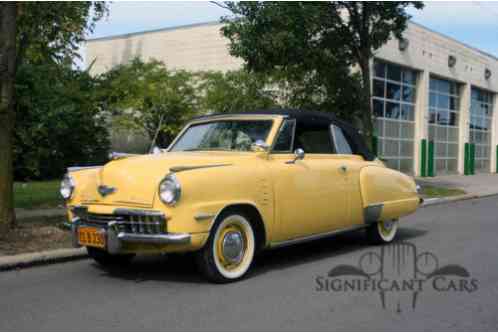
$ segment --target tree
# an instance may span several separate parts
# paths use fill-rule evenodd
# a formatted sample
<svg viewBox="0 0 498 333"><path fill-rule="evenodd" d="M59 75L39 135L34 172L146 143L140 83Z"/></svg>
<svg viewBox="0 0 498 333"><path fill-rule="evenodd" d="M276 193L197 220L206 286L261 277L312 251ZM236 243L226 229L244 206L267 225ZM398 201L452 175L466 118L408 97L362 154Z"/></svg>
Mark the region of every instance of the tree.
<svg viewBox="0 0 498 333"><path fill-rule="evenodd" d="M333 74L327 75L327 70L325 67L322 71L300 72L296 70L292 73L285 73L274 72L271 77L272 81L278 89L278 101L281 106L286 107L308 110L314 110L326 112L332 112L339 117L345 120L352 122L356 121L357 114L361 106L358 96L361 92L360 76L356 74L348 75L338 81Z"/></svg>
<svg viewBox="0 0 498 333"><path fill-rule="evenodd" d="M162 147L167 147L187 120L196 114L198 101L196 86L196 75L183 70L169 71L162 62L152 60L146 63L137 58L128 63L117 66L101 76L102 108L110 112L114 123L113 127L131 130L147 134L152 141L158 132L156 143Z"/></svg>
<svg viewBox="0 0 498 333"><path fill-rule="evenodd" d="M15 93L14 89L17 65L21 64L27 61L32 62L43 60L48 60L58 63L77 57L78 46L84 39L86 33L92 31L96 22L107 13L107 5L104 1L94 2L51 2L39 3L33 2L11 3L1 2L0 7L0 74L2 78L1 82L0 121L0 233L2 233L15 223L15 215L13 205L13 199L12 136L14 127L15 111Z"/></svg>
<svg viewBox="0 0 498 333"><path fill-rule="evenodd" d="M268 89L271 85L270 79L267 76L250 73L244 70L236 70L238 71L218 72L206 72L200 75L202 79L200 89L202 94L201 98L201 112L206 113L244 112L248 111L276 106L275 95Z"/></svg>
<svg viewBox="0 0 498 333"><path fill-rule="evenodd" d="M16 57L16 25L17 7L15 2L2 2L0 5L0 108L0 234L3 234L15 221L15 215L13 207L13 170L12 137L14 118L14 92Z"/></svg>
<svg viewBox="0 0 498 333"><path fill-rule="evenodd" d="M424 7L422 2L298 2L290 4L283 2L229 2L224 4L235 16L222 19L225 24L222 30L223 34L230 39L230 54L243 58L249 70L254 71L278 70L290 77L295 73L303 77L316 75L328 78L330 90L325 93L340 96L337 89L346 88L351 84L351 67L356 65L360 69L362 86L359 98L363 132L369 145L373 134L369 63L375 51L388 41L391 37L401 38L410 17L405 10L411 5L418 9Z"/></svg>
<svg viewBox="0 0 498 333"><path fill-rule="evenodd" d="M372 143L373 131L373 114L371 98L371 88L370 61L374 55L374 51L378 49L383 45L393 36L398 39L402 39L402 34L406 28L410 15L406 12L406 8L411 5L418 9L423 9L423 2L418 1L396 2L346 2L338 2L335 6L335 28L338 36L348 52L349 57L355 60L356 64L360 67L362 78L362 96L361 100L363 104L362 121L364 134L370 144Z"/></svg>
<svg viewBox="0 0 498 333"><path fill-rule="evenodd" d="M84 42L86 34L92 32L96 23L108 14L108 3L101 1L61 2L40 3L34 2L23 2L18 5L17 56L17 63L20 64L27 60L36 62L49 59L59 63L68 59L80 58L78 51L82 42Z"/></svg>
<svg viewBox="0 0 498 333"><path fill-rule="evenodd" d="M16 82L16 112L17 116L14 137L14 179L20 180L61 178L68 166L83 165L100 165L107 160L109 145L109 124L101 115L99 95L99 81L90 76L88 72L75 69L70 65L61 65L51 62L40 64L25 63L18 67Z"/></svg>

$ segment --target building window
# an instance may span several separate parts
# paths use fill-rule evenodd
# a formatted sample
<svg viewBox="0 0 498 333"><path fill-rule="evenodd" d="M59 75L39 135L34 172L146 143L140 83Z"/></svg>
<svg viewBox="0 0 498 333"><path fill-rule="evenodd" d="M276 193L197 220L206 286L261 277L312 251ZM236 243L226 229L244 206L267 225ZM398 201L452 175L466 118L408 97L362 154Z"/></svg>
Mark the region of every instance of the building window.
<svg viewBox="0 0 498 333"><path fill-rule="evenodd" d="M375 60L374 64L373 79L373 95L372 100L375 119L375 128L377 139L377 155L386 160L386 164L390 167L409 174L413 173L415 103L416 97L416 83L417 75L416 71L396 65Z"/></svg>
<svg viewBox="0 0 498 333"><path fill-rule="evenodd" d="M436 173L456 173L458 165L458 126L459 106L460 100L458 83L434 77L431 77L429 87L429 141L434 142L434 156Z"/></svg>
<svg viewBox="0 0 498 333"><path fill-rule="evenodd" d="M472 87L471 92L471 103L469 127L470 140L469 141L475 145L475 160L474 164L476 172L490 172L491 134L491 127L493 104L494 97L492 93L487 92L483 90Z"/></svg>

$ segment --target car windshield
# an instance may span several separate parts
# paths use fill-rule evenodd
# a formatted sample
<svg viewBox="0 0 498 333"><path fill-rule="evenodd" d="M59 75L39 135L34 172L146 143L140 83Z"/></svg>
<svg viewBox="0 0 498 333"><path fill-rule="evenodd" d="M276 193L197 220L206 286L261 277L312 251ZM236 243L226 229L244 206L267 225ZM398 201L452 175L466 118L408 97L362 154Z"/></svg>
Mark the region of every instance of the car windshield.
<svg viewBox="0 0 498 333"><path fill-rule="evenodd" d="M170 150L171 151L193 151L210 150L237 151L250 151L252 144L259 140L266 141L268 135L271 129L273 122L272 120L222 120L192 125L187 129Z"/></svg>

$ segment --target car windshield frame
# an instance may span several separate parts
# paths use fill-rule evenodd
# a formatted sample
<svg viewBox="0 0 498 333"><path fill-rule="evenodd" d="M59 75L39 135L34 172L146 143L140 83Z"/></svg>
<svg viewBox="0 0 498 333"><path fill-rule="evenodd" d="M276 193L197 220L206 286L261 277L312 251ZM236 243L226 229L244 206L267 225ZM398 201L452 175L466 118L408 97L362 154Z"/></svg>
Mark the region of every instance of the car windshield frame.
<svg viewBox="0 0 498 333"><path fill-rule="evenodd" d="M243 119L233 118L208 119L204 121L194 122L189 123L180 133L166 150L169 152L208 151L240 152L255 152L251 147L257 141L262 141L266 144L269 140L275 125L275 118L261 118L244 118ZM178 145L193 128L207 125L215 123L243 123L241 122L267 123L266 133L263 138L258 138L254 140L246 133L240 133L246 136L245 137L246 142L245 145L246 149L229 148L219 147L199 147L187 149L175 149ZM233 131L233 129L229 129L228 131ZM250 143L246 140L251 140Z"/></svg>

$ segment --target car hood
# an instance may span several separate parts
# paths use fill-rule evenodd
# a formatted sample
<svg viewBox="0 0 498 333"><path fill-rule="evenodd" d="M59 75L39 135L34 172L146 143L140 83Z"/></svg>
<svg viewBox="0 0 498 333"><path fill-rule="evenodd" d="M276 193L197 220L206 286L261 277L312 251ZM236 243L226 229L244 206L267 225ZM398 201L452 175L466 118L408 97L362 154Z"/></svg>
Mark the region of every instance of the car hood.
<svg viewBox="0 0 498 333"><path fill-rule="evenodd" d="M177 152L152 155L133 156L112 161L101 168L97 174L97 178L91 189L86 189L82 198L84 203L94 203L146 207L152 207L160 181L170 172L179 172L225 165L231 165L245 158L253 158L254 154L248 153L226 152ZM113 192L106 195L99 193L98 188L104 186Z"/></svg>

